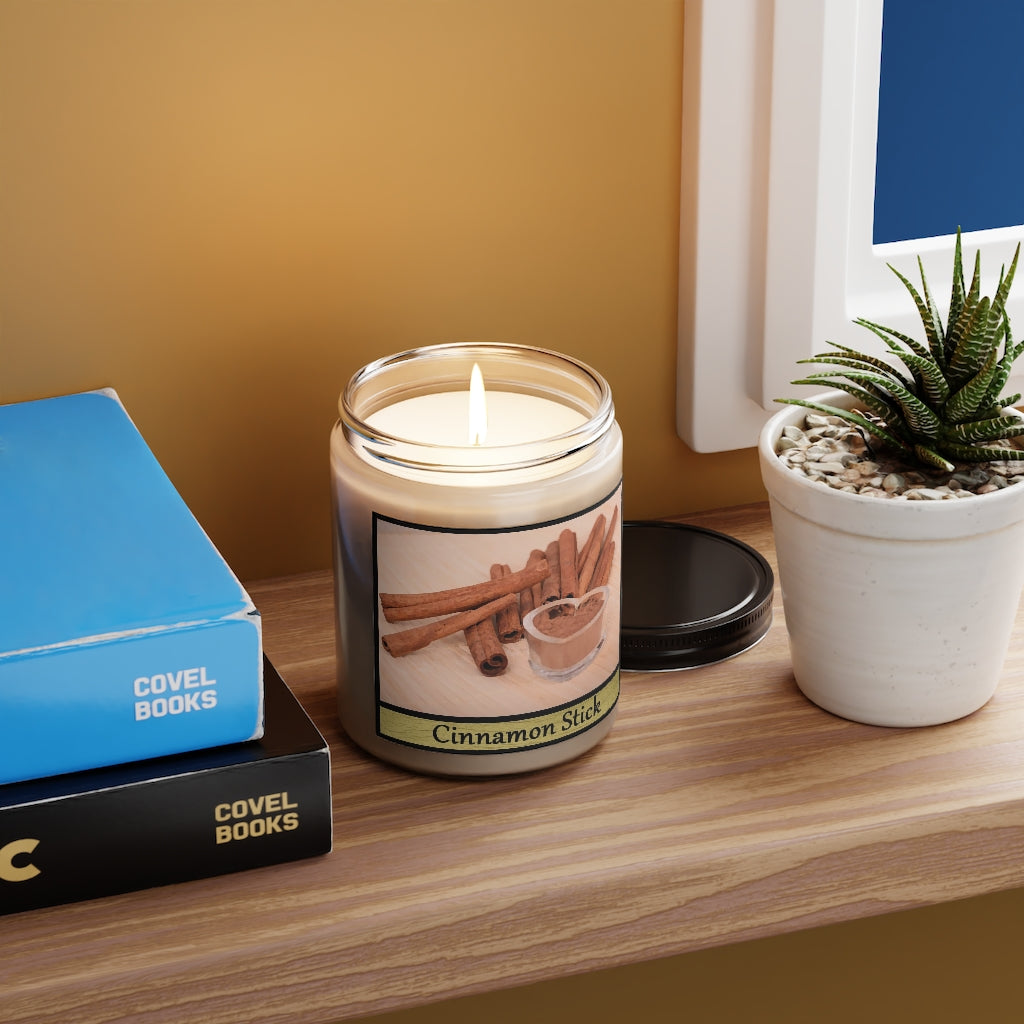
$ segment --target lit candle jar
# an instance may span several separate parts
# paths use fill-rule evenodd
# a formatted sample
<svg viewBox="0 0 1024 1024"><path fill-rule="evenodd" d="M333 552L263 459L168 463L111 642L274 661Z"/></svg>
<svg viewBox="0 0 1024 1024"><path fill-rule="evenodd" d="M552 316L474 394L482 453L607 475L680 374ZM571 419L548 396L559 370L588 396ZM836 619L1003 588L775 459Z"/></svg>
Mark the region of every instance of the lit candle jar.
<svg viewBox="0 0 1024 1024"><path fill-rule="evenodd" d="M451 775L492 775L530 771L574 758L599 742L611 728L619 695L619 655L622 441L608 385L599 374L570 357L532 347L467 343L420 348L369 364L355 375L339 400L340 416L331 437L340 719L352 741L382 759L422 772Z"/></svg>

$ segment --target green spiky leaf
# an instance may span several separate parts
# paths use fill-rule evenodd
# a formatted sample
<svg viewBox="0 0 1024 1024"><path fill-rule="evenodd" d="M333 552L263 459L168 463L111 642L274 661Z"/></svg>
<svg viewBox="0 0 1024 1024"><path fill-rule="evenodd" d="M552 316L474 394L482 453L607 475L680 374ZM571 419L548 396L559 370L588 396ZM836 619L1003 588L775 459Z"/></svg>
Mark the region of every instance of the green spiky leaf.
<svg viewBox="0 0 1024 1024"><path fill-rule="evenodd" d="M1000 448L978 445L961 445L953 443L949 443L944 446L944 451L956 460L967 463L990 461L1020 461L1024 452L1015 448Z"/></svg>
<svg viewBox="0 0 1024 1024"><path fill-rule="evenodd" d="M858 387L844 380L834 380L829 377L825 380L836 388L852 396L868 410L885 422L894 424L893 433L899 433L902 426L898 416L898 409L875 392ZM821 384L822 380L804 379L791 381L792 384ZM832 407L828 407L830 414L839 415ZM794 400L790 404L802 404L801 400Z"/></svg>
<svg viewBox="0 0 1024 1024"><path fill-rule="evenodd" d="M948 431L948 439L955 444L966 444L978 442L989 442L999 440L1007 440L1013 437L1024 436L1024 421L1015 416L1000 415L989 418L976 420L956 425Z"/></svg>
<svg viewBox="0 0 1024 1024"><path fill-rule="evenodd" d="M952 472L955 468L955 466L935 450L925 445L918 444L914 446L914 453L918 460L922 463L933 468L946 472Z"/></svg>
<svg viewBox="0 0 1024 1024"><path fill-rule="evenodd" d="M924 358L931 358L931 352L913 338L896 330L880 325L859 317L852 322L858 325L864 327L874 333L884 341L888 347L902 359L903 352L895 342L898 341L910 348L913 353Z"/></svg>
<svg viewBox="0 0 1024 1024"><path fill-rule="evenodd" d="M937 365L930 358L907 354L903 358L907 366L912 370L917 381L923 398L933 408L940 407L948 400L950 391L948 382L941 368Z"/></svg>
<svg viewBox="0 0 1024 1024"><path fill-rule="evenodd" d="M927 335L931 343L932 355L940 366L945 360L945 329L942 323L941 317L930 293L922 261L919 255L917 260L922 286L922 291L930 325L926 330Z"/></svg>
<svg viewBox="0 0 1024 1024"><path fill-rule="evenodd" d="M923 325L931 354L940 364L945 361L944 349L945 337L937 313L932 306L923 299L910 280L896 268L889 264L890 268L908 290L914 301ZM923 281L924 277L923 265L918 257L918 263Z"/></svg>
<svg viewBox="0 0 1024 1024"><path fill-rule="evenodd" d="M958 320L966 298L962 265L961 232L958 226L956 237L951 293L944 346L945 359L947 363L955 348L955 344L951 344L950 337L957 319Z"/></svg>
<svg viewBox="0 0 1024 1024"><path fill-rule="evenodd" d="M828 415L835 416L858 427L876 437L881 441L907 451L911 450L907 444L886 431L884 427L856 412L808 400L779 398L774 400L779 403L799 406Z"/></svg>
<svg viewBox="0 0 1024 1024"><path fill-rule="evenodd" d="M980 300L980 252L976 253L974 270L970 290L965 294L955 321L950 316L948 326L946 344L947 364L952 358L966 332L967 328L973 317L977 306Z"/></svg>
<svg viewBox="0 0 1024 1024"><path fill-rule="evenodd" d="M949 398L943 411L946 422L961 423L973 417L984 404L998 366L997 353L994 349L990 354L987 361L979 370L977 374Z"/></svg>
<svg viewBox="0 0 1024 1024"><path fill-rule="evenodd" d="M948 364L947 370L953 387L973 377L987 360L992 349L992 342L988 329L991 300L983 296L974 308L973 314Z"/></svg>
<svg viewBox="0 0 1024 1024"><path fill-rule="evenodd" d="M797 361L798 365L805 364L812 364L833 365L862 370L877 370L885 374L890 374L900 383L908 388L913 382L880 358L865 355L858 355L844 356L825 354Z"/></svg>

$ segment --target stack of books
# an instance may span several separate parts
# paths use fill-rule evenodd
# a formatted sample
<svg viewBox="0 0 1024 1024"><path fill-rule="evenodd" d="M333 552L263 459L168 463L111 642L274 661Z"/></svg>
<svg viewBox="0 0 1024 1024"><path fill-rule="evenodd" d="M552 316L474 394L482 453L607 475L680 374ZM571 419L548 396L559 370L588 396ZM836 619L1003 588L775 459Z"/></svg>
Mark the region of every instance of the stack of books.
<svg viewBox="0 0 1024 1024"><path fill-rule="evenodd" d="M251 599L177 493L114 392L107 390L0 406L0 914L176 882L326 853L331 847L330 769L327 744L263 653L260 617Z"/></svg>

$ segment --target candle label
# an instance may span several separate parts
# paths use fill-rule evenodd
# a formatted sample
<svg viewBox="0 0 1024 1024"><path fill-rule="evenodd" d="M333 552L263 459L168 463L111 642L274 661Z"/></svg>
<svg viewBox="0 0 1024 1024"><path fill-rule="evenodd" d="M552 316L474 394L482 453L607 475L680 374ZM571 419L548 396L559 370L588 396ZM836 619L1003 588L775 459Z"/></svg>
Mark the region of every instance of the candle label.
<svg viewBox="0 0 1024 1024"><path fill-rule="evenodd" d="M374 513L373 536L376 609L376 669L377 733L384 738L423 749L479 755L521 751L560 742L593 728L614 709L619 692L621 485L603 500L571 517L513 528L473 530L427 526Z"/></svg>

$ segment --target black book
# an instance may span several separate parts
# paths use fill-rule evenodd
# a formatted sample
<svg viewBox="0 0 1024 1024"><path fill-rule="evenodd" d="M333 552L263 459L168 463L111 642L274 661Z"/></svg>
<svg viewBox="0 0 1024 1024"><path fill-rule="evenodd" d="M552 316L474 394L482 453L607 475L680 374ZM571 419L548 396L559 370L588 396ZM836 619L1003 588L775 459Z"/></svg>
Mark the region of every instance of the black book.
<svg viewBox="0 0 1024 1024"><path fill-rule="evenodd" d="M0 786L0 915L222 874L324 854L332 849L332 822L329 748L322 736L269 661L264 658L265 732L261 739L184 754Z"/></svg>

